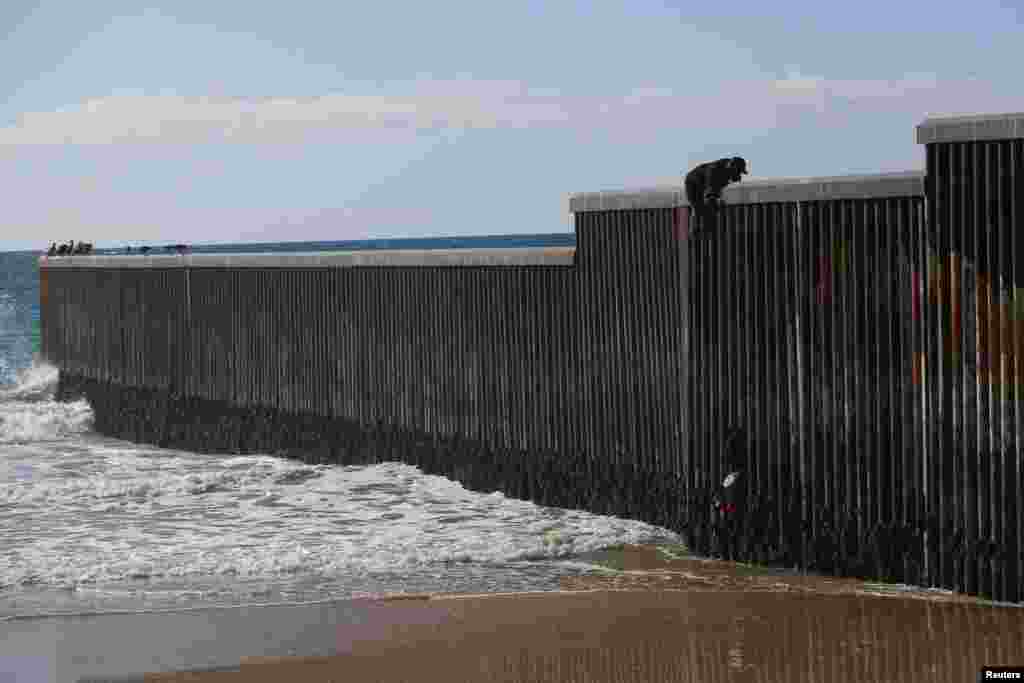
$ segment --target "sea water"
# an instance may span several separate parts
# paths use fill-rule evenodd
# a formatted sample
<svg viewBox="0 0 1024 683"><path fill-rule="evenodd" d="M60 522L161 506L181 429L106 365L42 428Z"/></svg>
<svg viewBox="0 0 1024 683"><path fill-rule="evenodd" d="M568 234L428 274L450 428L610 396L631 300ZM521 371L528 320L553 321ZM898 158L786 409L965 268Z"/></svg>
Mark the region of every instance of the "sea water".
<svg viewBox="0 0 1024 683"><path fill-rule="evenodd" d="M127 610L142 611L227 605L301 602L407 592L556 590L562 577L595 571L587 557L603 548L624 543L679 543L673 532L636 521L545 507L493 493L468 491L456 482L396 462L365 466L314 466L261 454L243 456L207 455L137 444L101 436L92 430L92 410L86 401L55 402L57 370L38 359L38 253L0 253L0 619ZM339 248L321 243L314 245L227 245L195 251L286 251ZM434 243L423 241L347 244L343 248L425 248ZM441 240L437 247L506 246L501 237L473 241ZM571 244L570 236L519 237L514 244Z"/></svg>

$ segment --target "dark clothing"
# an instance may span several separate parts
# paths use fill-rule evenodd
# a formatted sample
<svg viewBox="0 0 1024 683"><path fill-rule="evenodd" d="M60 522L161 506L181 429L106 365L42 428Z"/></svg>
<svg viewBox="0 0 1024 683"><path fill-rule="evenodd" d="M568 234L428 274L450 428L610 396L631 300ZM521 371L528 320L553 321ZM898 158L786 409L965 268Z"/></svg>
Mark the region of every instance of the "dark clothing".
<svg viewBox="0 0 1024 683"><path fill-rule="evenodd" d="M732 182L739 182L748 171L746 161L740 157L731 157L698 165L687 174L684 183L687 199L691 209L691 215L698 219L695 231L699 231L707 221L713 220L723 189Z"/></svg>
<svg viewBox="0 0 1024 683"><path fill-rule="evenodd" d="M746 510L746 496L747 484L742 470L728 472L718 488L714 500L714 511L721 522L732 522L745 514Z"/></svg>
<svg viewBox="0 0 1024 683"><path fill-rule="evenodd" d="M698 172L702 167L697 167L686 176L684 184L688 202L690 207L691 216L702 222L708 218L708 214L702 180L699 177Z"/></svg>
<svg viewBox="0 0 1024 683"><path fill-rule="evenodd" d="M712 515L714 534L714 543L713 554L719 555L727 559L734 559L747 541L748 506L747 493L749 483L743 470L735 470L729 472L717 487L713 499Z"/></svg>
<svg viewBox="0 0 1024 683"><path fill-rule="evenodd" d="M745 545L747 540L748 505L747 496L749 485L746 474L747 459L746 446L746 436L742 429L732 428L726 432L721 453L721 461L725 475L721 481L714 489L711 514L712 518L713 540L712 553L733 560Z"/></svg>
<svg viewBox="0 0 1024 683"><path fill-rule="evenodd" d="M714 487L712 497L712 553L730 560L746 557L765 543L776 544L780 538L783 545L773 550L779 558L795 558L799 545L800 519L800 501L793 488L793 473L788 464L778 462L770 464L762 460L756 469L749 469L757 458L754 452L748 452L747 435L742 429L732 428L726 433L721 458L723 477Z"/></svg>

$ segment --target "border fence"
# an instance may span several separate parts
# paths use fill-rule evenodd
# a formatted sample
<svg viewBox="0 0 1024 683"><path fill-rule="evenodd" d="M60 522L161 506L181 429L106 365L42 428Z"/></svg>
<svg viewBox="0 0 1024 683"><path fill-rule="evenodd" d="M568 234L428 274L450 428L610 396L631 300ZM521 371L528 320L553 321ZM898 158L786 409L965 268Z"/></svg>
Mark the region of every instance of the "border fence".
<svg viewBox="0 0 1024 683"><path fill-rule="evenodd" d="M283 452L310 460L347 464L398 459L477 488L567 507L631 516L682 531L697 552L954 589L1022 602L1021 446L1024 328L1020 226L1024 185L1024 115L928 120L918 128L918 142L926 144L927 172L747 182L729 188L713 229L693 237L681 188L573 194L577 247L525 249L265 255L85 256L40 259L42 354L61 369L60 396L87 395L100 432L146 442L220 452ZM725 525L712 514L711 493L727 472L723 437L738 428L744 436L738 464L745 470L748 506L739 521Z"/></svg>
<svg viewBox="0 0 1024 683"><path fill-rule="evenodd" d="M925 554L935 582L1016 601L1024 600L1024 543L1022 537L1024 507L1020 503L1024 410L1021 406L1024 367L1019 360L1024 349L1024 292L1019 285L1024 279L1024 242L1020 234L1024 217L1024 114L928 121L918 128L918 142L926 145L928 176L926 199L929 257L925 317L927 365L924 397L929 421L924 451L930 455L922 480L927 481L925 507L935 535Z"/></svg>

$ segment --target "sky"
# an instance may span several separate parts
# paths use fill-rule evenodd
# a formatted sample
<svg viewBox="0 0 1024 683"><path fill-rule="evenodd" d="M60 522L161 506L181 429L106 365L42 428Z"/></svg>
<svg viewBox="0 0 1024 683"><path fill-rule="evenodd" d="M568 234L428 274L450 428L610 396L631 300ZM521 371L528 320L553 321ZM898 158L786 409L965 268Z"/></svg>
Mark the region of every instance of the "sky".
<svg viewBox="0 0 1024 683"><path fill-rule="evenodd" d="M52 241L85 240L100 248L131 244L251 242L570 232L569 193L678 184L686 169L702 161L737 155L748 158L752 178L860 174L924 168L923 149L915 143L914 127L928 116L1024 111L1020 71L1024 49L1024 8L1008 1L824 3L810 0L708 3L631 0L627 2L285 2L2 0L0 18L0 250L46 249Z"/></svg>

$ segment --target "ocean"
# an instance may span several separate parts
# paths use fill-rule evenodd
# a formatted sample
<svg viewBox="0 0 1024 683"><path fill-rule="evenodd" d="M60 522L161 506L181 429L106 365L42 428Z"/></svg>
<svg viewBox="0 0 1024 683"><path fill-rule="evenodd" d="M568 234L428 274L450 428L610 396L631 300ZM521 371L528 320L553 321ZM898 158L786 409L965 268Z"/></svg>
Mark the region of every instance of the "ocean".
<svg viewBox="0 0 1024 683"><path fill-rule="evenodd" d="M39 284L36 252L0 252L0 620L22 620L54 615L163 611L236 605L298 603L409 592L486 592L558 590L561 578L599 571L589 558L602 549L625 543L680 543L677 534L641 522L541 506L492 493L471 492L455 482L397 462L358 467L314 466L264 455L220 456L157 448L104 437L91 430L92 412L86 401L54 402L58 371L38 359ZM196 246L193 252L285 252L354 249L572 245L573 234Z"/></svg>

